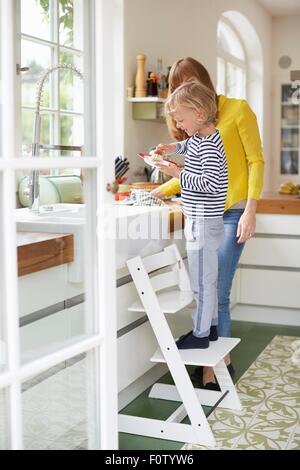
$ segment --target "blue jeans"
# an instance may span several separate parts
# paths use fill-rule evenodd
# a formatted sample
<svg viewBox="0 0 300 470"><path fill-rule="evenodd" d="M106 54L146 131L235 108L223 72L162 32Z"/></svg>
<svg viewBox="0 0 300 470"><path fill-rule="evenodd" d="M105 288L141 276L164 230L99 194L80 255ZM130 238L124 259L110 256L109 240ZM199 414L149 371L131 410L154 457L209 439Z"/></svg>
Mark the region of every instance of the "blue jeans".
<svg viewBox="0 0 300 470"><path fill-rule="evenodd" d="M230 293L235 272L242 252L245 244L238 244L236 234L239 220L245 209L233 209L225 212L223 217L225 232L225 238L221 246L218 251L218 332L219 336L230 337L231 333L230 304Z"/></svg>

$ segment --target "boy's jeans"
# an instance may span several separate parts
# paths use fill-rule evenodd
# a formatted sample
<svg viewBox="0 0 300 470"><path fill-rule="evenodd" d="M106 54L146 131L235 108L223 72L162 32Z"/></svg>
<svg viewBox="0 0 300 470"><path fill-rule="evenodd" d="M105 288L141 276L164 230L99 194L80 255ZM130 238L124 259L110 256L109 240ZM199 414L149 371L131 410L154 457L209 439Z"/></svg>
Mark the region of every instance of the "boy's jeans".
<svg viewBox="0 0 300 470"><path fill-rule="evenodd" d="M196 304L196 309L193 318L194 323L193 334L198 337L204 337L209 336L211 325L218 325L218 292L217 288L218 274L218 250L224 240L224 225L222 217L212 218L193 219L187 217L185 220L185 227L184 231L185 235L189 267L191 286L194 293Z"/></svg>

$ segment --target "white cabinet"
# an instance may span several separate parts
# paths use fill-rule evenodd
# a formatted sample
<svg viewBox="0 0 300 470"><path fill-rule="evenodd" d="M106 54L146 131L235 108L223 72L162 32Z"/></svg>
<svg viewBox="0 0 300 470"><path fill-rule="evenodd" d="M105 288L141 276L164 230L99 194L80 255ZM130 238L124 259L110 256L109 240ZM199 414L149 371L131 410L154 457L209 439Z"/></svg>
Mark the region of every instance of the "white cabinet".
<svg viewBox="0 0 300 470"><path fill-rule="evenodd" d="M271 270L245 269L241 269L240 275L241 277L241 281L240 302L246 304L250 304L277 307L282 307L300 309L300 272L291 272L282 270Z"/></svg>
<svg viewBox="0 0 300 470"><path fill-rule="evenodd" d="M279 214L257 214L257 221L256 234L268 234L276 236L280 235L295 236L300 236L300 219L299 215Z"/></svg>
<svg viewBox="0 0 300 470"><path fill-rule="evenodd" d="M241 263L246 265L278 267L285 268L300 268L300 239L274 238L265 237L267 238L254 238L248 241L241 258Z"/></svg>
<svg viewBox="0 0 300 470"><path fill-rule="evenodd" d="M296 215L264 214L258 214L256 236L247 242L240 260L239 271L238 303L243 304L300 310L300 216ZM251 317L244 320L251 321Z"/></svg>

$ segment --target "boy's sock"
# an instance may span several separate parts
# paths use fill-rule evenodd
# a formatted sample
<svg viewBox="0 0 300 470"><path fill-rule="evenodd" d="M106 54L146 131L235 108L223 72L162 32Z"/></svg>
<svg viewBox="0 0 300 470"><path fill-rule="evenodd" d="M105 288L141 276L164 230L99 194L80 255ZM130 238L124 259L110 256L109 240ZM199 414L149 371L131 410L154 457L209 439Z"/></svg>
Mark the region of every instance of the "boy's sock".
<svg viewBox="0 0 300 470"><path fill-rule="evenodd" d="M208 337L198 337L194 336L192 331L180 337L176 342L178 349L205 349L209 347L209 341Z"/></svg>
<svg viewBox="0 0 300 470"><path fill-rule="evenodd" d="M213 324L210 329L209 340L210 341L217 341L218 339L218 331L217 326L213 326Z"/></svg>

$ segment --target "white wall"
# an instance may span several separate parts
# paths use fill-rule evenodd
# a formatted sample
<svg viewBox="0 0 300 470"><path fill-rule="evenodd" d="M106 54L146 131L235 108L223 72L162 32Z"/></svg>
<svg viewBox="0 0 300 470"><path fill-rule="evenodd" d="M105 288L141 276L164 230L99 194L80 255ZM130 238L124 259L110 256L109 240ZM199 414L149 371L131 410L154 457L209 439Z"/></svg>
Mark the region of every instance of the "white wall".
<svg viewBox="0 0 300 470"><path fill-rule="evenodd" d="M281 84L290 82L290 70L300 70L300 16L295 16L279 17L273 19L273 29L272 34L273 38L272 51L272 88L273 108L272 113L273 117L272 121L273 135L271 150L274 161L271 174L272 187L276 190L279 186L281 182L289 180L300 182L300 177L296 175L280 175L280 140L281 134L280 130L281 120L281 112L280 108L281 96ZM280 69L278 62L282 55L288 55L292 60L291 67L286 69Z"/></svg>
<svg viewBox="0 0 300 470"><path fill-rule="evenodd" d="M178 58L188 56L196 58L206 66L215 82L216 76L217 24L221 14L229 10L235 10L245 15L255 28L262 44L265 70L264 77L264 134L263 138L266 163L267 175L269 174L270 144L270 111L271 93L269 84L271 79L271 42L272 22L271 18L262 7L252 0L197 0L153 0L149 2L145 0L125 0L125 26L124 30L125 48L125 87L131 85L134 81L136 70L136 54L145 53L147 57L146 65L147 71L156 68L157 57L162 57L164 68L171 64ZM140 164L135 156L138 151L142 151L155 144L170 140L164 124L153 122L134 121L131 117L131 104L126 101L125 110L125 142L124 153L132 162L131 167L136 169ZM266 179L266 190L270 183ZM131 170L130 177L134 176Z"/></svg>

